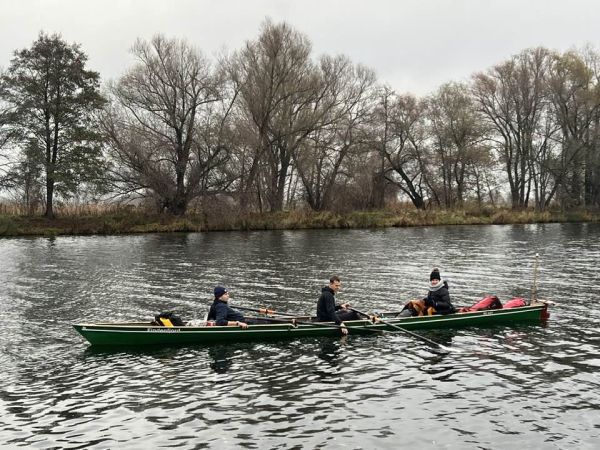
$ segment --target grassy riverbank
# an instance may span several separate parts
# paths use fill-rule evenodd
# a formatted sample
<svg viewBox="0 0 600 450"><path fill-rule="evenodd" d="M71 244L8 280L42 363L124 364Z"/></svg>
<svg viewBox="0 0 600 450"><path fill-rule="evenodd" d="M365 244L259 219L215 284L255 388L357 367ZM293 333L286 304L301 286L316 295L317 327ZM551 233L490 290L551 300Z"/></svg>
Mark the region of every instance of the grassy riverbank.
<svg viewBox="0 0 600 450"><path fill-rule="evenodd" d="M175 217L132 210L97 214L59 215L54 221L38 216L0 215L0 236L37 236L146 233L151 232L187 232L229 230L311 229L336 228L367 228L454 225L541 223L562 222L600 222L600 213L587 211L565 212L552 211L538 212L528 210L524 211L513 211L508 209L458 210L449 211L443 210L420 211L410 209L397 211L386 210L353 212L342 214L328 212L294 211L274 213L254 214L243 218L225 214L215 217L208 217L204 215L187 215L183 217Z"/></svg>

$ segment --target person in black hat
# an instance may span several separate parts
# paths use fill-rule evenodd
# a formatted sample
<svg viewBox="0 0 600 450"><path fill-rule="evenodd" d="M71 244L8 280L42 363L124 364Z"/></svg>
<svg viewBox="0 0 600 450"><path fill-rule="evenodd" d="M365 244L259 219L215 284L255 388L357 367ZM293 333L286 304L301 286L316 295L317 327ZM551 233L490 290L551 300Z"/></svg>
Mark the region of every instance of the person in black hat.
<svg viewBox="0 0 600 450"><path fill-rule="evenodd" d="M445 315L455 313L455 309L451 303L447 282L440 277L440 272L438 268L434 268L430 275L429 293L423 300L427 309L433 308L432 313L436 314Z"/></svg>
<svg viewBox="0 0 600 450"><path fill-rule="evenodd" d="M228 305L229 297L229 292L224 286L216 286L214 290L214 301L210 308L207 319L210 320L214 320L217 326L238 326L245 329L249 326L245 321L243 314L232 308Z"/></svg>
<svg viewBox="0 0 600 450"><path fill-rule="evenodd" d="M337 276L331 276L329 285L322 288L322 292L317 303L317 320L321 322L333 322L337 325L339 325L343 335L349 334L344 322L347 320L358 320L359 316L355 311L351 310L349 304L336 305L334 295L338 292L341 287L341 279Z"/></svg>

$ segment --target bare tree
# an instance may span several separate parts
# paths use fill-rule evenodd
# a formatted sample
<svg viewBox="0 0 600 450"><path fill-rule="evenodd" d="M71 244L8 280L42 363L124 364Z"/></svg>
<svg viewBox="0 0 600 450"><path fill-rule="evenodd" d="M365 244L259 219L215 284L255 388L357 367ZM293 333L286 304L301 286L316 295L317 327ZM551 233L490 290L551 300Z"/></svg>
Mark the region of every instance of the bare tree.
<svg viewBox="0 0 600 450"><path fill-rule="evenodd" d="M472 164L468 168L468 175L470 188L474 193L475 201L480 208L487 204L494 206L497 204L502 186L497 172L502 170L493 154L488 147L484 144L474 152Z"/></svg>
<svg viewBox="0 0 600 450"><path fill-rule="evenodd" d="M475 173L478 162L488 159L480 153L487 153L488 149L483 143L485 139L485 128L477 112L467 84L447 83L439 88L427 101L427 115L429 123L434 157L429 163L430 169L433 174L440 174L436 177L441 183L430 180L438 198L441 198L446 207L462 206L470 184L470 175Z"/></svg>
<svg viewBox="0 0 600 450"><path fill-rule="evenodd" d="M206 189L213 169L229 158L223 132L230 105L222 99L221 82L200 52L185 42L157 35L149 42L137 40L132 50L138 61L117 83L110 86L114 105L104 119L104 128L109 138L111 152L116 166L113 172L121 193L144 195L150 193L158 198L161 207L175 215L184 215L190 201Z"/></svg>
<svg viewBox="0 0 600 450"><path fill-rule="evenodd" d="M586 155L585 164L584 195L586 206L600 206L600 114L594 114L593 124L590 128L590 146ZM592 81L593 91L597 93L600 88L600 54L597 49L591 46L587 46L581 53L586 65L592 74Z"/></svg>
<svg viewBox="0 0 600 450"><path fill-rule="evenodd" d="M425 209L425 196L426 174L424 168L424 158L426 151L426 135L424 123L424 114L425 104L410 94L398 95L390 87L382 87L378 95L378 103L375 109L373 135L374 145L386 161L385 178L396 186L409 198L416 208Z"/></svg>
<svg viewBox="0 0 600 450"><path fill-rule="evenodd" d="M555 131L546 120L548 99L545 81L550 60L550 52L542 47L524 51L509 60L490 69L484 73L474 75L473 90L480 111L495 130L496 136L492 141L500 156L507 173L513 208L528 207L534 177L540 175L541 171L535 172L534 163L540 163L538 158L546 152L552 135Z"/></svg>
<svg viewBox="0 0 600 450"><path fill-rule="evenodd" d="M294 162L293 156L313 132L328 123L331 117L330 112L338 98L327 94L329 89L325 84L334 80L323 78L310 57L311 45L307 38L284 23L276 24L266 21L257 40L247 42L242 50L236 53L229 61L229 74L239 92L239 107L245 129L249 133L248 140L255 146L249 167L243 175L244 183L241 194L242 205L247 205L253 188L261 204L263 199L271 211L282 210L291 167Z"/></svg>
<svg viewBox="0 0 600 450"><path fill-rule="evenodd" d="M313 210L321 210L331 206L333 188L343 168L344 161L350 153L359 151L367 140L366 127L371 114L375 76L372 71L362 66L355 66L345 57L323 57L320 66L322 83L321 88L320 101L327 106L327 114L323 116L321 126L313 131L293 153L298 173L303 183L307 202Z"/></svg>
<svg viewBox="0 0 600 450"><path fill-rule="evenodd" d="M7 127L8 106L0 102L0 125L0 190L6 181L6 173L10 164L10 159L8 153L7 146L11 138L11 133L8 126ZM0 84L0 99L2 96L2 88ZM0 73L0 78L2 77L2 73Z"/></svg>
<svg viewBox="0 0 600 450"><path fill-rule="evenodd" d="M593 163L598 152L598 120L600 116L600 86L595 78L593 69L577 51L570 51L563 54L554 55L548 82L554 115L561 133L559 140L560 152L556 157L553 170L557 182L550 196L550 200L560 185L563 189L568 206L577 206L594 204L594 199L598 200L598 193L594 194L594 186L599 184L592 182L594 171L598 172L598 165ZM593 64L594 52L589 48L585 57Z"/></svg>

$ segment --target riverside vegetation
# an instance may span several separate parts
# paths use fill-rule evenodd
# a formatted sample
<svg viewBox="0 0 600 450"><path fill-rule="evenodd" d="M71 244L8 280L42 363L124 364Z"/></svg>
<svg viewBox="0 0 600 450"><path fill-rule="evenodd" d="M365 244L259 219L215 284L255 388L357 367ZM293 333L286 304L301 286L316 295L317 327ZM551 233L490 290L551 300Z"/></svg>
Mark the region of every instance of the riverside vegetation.
<svg viewBox="0 0 600 450"><path fill-rule="evenodd" d="M200 232L205 231L303 229L403 227L449 225L512 224L566 222L600 222L600 213L582 210L565 212L547 210L543 211L527 210L515 211L508 208L479 208L455 210L416 210L418 209L359 211L341 213L331 212L299 211L299 210L249 214L244 217L233 214L222 214L209 215L197 213L188 213L183 216L176 216L152 213L136 208L123 208L110 211L100 211L80 213L67 212L53 219L49 219L43 216L28 216L12 214L0 214L0 236L40 236L143 233L158 232Z"/></svg>

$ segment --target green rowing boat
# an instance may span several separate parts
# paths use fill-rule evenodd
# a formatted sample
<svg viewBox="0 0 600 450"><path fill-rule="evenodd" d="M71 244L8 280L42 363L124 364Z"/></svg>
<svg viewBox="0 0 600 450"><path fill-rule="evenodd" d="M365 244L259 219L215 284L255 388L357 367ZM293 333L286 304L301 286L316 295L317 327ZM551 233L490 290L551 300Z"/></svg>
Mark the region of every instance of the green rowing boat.
<svg viewBox="0 0 600 450"><path fill-rule="evenodd" d="M263 323L249 325L247 329L230 326L176 326L172 327L158 326L151 322L139 323L83 323L73 324L74 328L93 346L117 346L204 344L208 343L234 341L239 342L257 339L277 339L313 336L340 336L340 328L331 323L301 322L295 326L289 318L277 320L282 322L288 319L289 323L268 323L269 318L265 318ZM385 323L373 323L368 320L345 321L349 334L370 334L383 331L397 331L391 325L408 330L424 330L444 328L454 328L474 326L479 327L541 322L549 317L546 303L535 303L528 306L506 309L500 309L459 313L443 316L439 315L401 318L390 317L391 313L385 314ZM299 317L298 320L311 320Z"/></svg>

